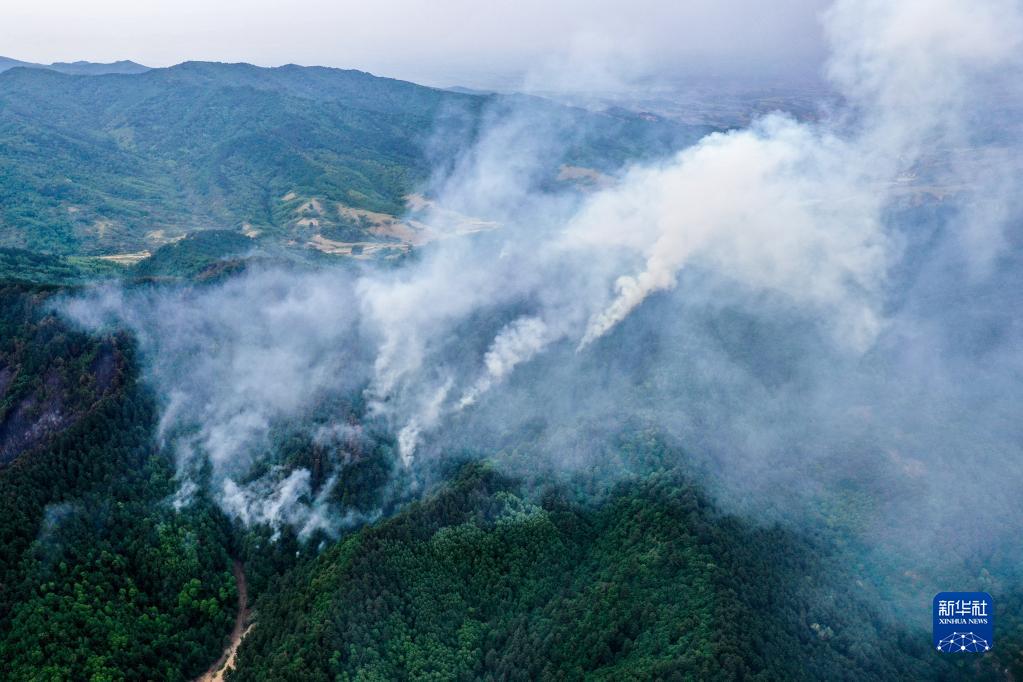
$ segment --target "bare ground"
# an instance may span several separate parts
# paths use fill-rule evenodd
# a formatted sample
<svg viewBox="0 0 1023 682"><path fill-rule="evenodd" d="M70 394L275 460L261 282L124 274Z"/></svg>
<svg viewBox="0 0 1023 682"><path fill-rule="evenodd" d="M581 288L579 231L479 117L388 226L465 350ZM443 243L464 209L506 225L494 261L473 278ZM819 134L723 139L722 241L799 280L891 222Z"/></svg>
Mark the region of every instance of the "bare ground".
<svg viewBox="0 0 1023 682"><path fill-rule="evenodd" d="M236 579L238 594L238 611L228 646L217 661L213 663L206 673L197 678L196 682L223 682L225 671L234 668L237 651L243 639L254 625L249 622L251 614L248 604L247 591L247 582L243 565L239 560L234 559L232 569Z"/></svg>
<svg viewBox="0 0 1023 682"><path fill-rule="evenodd" d="M152 254L147 250L137 252L125 253L98 256L97 258L103 260L110 261L122 265L133 265L149 257Z"/></svg>

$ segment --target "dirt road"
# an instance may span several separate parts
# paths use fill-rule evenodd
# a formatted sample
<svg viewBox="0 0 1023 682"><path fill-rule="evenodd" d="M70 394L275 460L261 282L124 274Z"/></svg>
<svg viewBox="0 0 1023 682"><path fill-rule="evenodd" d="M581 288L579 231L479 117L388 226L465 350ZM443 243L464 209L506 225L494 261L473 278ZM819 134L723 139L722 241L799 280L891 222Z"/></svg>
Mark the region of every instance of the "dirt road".
<svg viewBox="0 0 1023 682"><path fill-rule="evenodd" d="M196 682L223 682L223 676L225 671L233 668L238 647L245 636L252 629L252 624L249 623L250 617L247 594L247 583L243 565L239 560L234 560L232 569L236 579L238 594L238 610L229 645L224 651L220 657Z"/></svg>

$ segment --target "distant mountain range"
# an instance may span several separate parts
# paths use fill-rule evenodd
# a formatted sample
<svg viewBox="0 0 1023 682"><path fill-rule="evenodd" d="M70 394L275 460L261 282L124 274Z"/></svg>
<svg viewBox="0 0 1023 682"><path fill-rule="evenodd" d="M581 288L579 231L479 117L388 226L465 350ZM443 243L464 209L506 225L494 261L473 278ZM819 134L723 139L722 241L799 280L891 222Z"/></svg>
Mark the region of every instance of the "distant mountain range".
<svg viewBox="0 0 1023 682"><path fill-rule="evenodd" d="M84 61L66 62L56 62L49 64L32 63L6 57L0 56L0 72L19 67L46 69L74 75L132 74L144 73L151 68L129 60L122 60L109 63L100 63Z"/></svg>

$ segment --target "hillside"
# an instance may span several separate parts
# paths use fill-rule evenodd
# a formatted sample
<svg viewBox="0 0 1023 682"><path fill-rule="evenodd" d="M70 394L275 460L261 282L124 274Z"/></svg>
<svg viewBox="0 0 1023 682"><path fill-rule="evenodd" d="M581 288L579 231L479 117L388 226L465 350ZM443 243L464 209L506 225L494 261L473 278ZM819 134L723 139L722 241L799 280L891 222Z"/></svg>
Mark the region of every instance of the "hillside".
<svg viewBox="0 0 1023 682"><path fill-rule="evenodd" d="M150 251L189 232L207 229L229 230L297 244L312 243L327 251L339 244L377 242L396 217L406 212L406 198L424 183L434 166L472 142L482 117L534 110L564 127L571 139L564 153L549 159L552 178L562 164L617 166L624 161L690 141L703 130L629 116L593 114L536 99L458 94L354 71L292 65L270 69L241 64L189 62L130 75L72 76L47 69L11 68L0 75L0 245L58 254L105 255ZM435 134L439 117L449 121L441 141Z"/></svg>
<svg viewBox="0 0 1023 682"><path fill-rule="evenodd" d="M680 470L659 470L613 488L601 502L577 500L573 489L554 486L537 500L485 465L466 466L450 485L392 519L349 537L285 576L256 603L257 623L242 645L234 680L437 679L451 680L928 679L955 675L953 661L932 656L925 635L893 624L866 590L848 588L858 580L830 536L805 535L780 528L759 527L720 513Z"/></svg>
<svg viewBox="0 0 1023 682"><path fill-rule="evenodd" d="M225 523L206 503L178 514L166 501L173 492L173 465L152 439L156 416L153 396L140 384L132 344L123 334L92 338L66 326L46 306L59 291L51 286L0 284L0 626L0 653L5 679L178 679L201 672L216 656L223 636L234 616L235 582L231 574Z"/></svg>
<svg viewBox="0 0 1023 682"><path fill-rule="evenodd" d="M156 400L139 377L143 359L127 333L85 333L70 327L48 308L52 300L98 274L84 266L94 261L8 250L1 254L16 270L48 284L10 283L0 289L0 501L0 595L0 658L10 679L192 679L218 659L236 621L238 568L243 561L255 623L240 646L231 680L445 679L1001 679L1020 670L1019 590L999 590L1000 647L982 666L932 656L924 625L904 616L882 596L905 591L900 572L871 562L850 531L858 522L855 482L801 526L764 523L723 512L704 489L706 478L693 473L700 459L627 426L607 441L608 467L623 469L615 477L595 466L577 475L526 484L486 461L450 467L421 495L380 503L393 482L394 442L385 434L369 432L338 461L334 446L317 441L299 418L274 430L266 460L293 470L307 467L321 483L334 472L341 478L329 496L350 511L384 509L384 519L358 522L335 538L321 532L301 539L293 528L233 522L206 494L177 511L173 451L159 445ZM229 266L253 241L235 232L205 231L165 246L133 269L137 287L171 287L235 274ZM536 424L515 430L510 423L501 439L534 477ZM372 423L356 395L350 404L320 403L315 416L343 414L350 423ZM1009 568L985 561L995 576L1011 575ZM640 344L626 337L604 351ZM953 583L973 577L952 573Z"/></svg>

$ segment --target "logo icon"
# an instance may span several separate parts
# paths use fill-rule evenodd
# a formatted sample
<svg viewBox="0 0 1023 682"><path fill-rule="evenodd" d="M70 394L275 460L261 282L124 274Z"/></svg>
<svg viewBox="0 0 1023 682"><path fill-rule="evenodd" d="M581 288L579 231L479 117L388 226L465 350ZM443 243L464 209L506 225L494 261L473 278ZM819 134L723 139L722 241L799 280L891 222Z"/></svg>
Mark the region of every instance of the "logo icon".
<svg viewBox="0 0 1023 682"><path fill-rule="evenodd" d="M993 648L994 605L991 595L985 592L943 592L936 595L933 600L933 645L939 651L945 653L985 653Z"/></svg>

